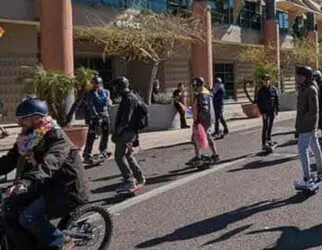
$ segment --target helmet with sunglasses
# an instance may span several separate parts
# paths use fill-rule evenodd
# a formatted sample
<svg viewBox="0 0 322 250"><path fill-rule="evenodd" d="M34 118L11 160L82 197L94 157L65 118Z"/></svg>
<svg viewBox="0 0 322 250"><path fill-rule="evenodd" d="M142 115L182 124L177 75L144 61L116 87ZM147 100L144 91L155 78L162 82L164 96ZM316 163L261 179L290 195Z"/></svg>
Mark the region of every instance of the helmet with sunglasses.
<svg viewBox="0 0 322 250"><path fill-rule="evenodd" d="M16 117L19 118L24 118L33 116L37 115L41 116L45 116L48 115L49 110L46 102L37 98L28 98L19 104L16 110Z"/></svg>

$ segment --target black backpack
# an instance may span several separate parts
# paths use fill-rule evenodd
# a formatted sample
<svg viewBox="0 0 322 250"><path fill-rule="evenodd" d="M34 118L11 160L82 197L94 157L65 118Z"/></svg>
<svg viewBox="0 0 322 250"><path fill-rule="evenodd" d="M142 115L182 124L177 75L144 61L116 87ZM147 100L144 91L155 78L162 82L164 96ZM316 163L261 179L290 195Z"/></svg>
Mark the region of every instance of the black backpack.
<svg viewBox="0 0 322 250"><path fill-rule="evenodd" d="M133 114L132 123L132 125L133 129L137 130L141 130L145 128L149 125L149 114L148 109L145 103L137 96L137 103L136 108Z"/></svg>

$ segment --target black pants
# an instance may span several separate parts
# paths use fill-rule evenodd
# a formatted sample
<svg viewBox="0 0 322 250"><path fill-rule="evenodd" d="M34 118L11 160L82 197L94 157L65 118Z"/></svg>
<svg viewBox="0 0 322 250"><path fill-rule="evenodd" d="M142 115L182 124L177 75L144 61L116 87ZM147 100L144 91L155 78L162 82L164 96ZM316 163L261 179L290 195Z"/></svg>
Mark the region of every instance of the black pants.
<svg viewBox="0 0 322 250"><path fill-rule="evenodd" d="M218 134L219 132L219 122L221 123L224 128L224 132L228 132L228 128L227 124L223 115L223 110L215 110L215 134Z"/></svg>
<svg viewBox="0 0 322 250"><path fill-rule="evenodd" d="M187 124L185 116L185 110L182 109L181 105L177 102L174 103L175 107L179 113L180 115L180 120L181 128L183 128L187 127Z"/></svg>
<svg viewBox="0 0 322 250"><path fill-rule="evenodd" d="M96 132L97 127L99 123L99 120L94 119L96 120L91 120L89 123L89 128L87 136L86 145L83 153L83 157L86 158L90 157L93 147L93 145L97 135ZM108 146L108 142L110 123L109 118L106 118L102 120L101 127L101 131L102 131L99 149L100 152L106 151Z"/></svg>
<svg viewBox="0 0 322 250"><path fill-rule="evenodd" d="M272 113L268 114L262 114L263 125L262 136L262 145L264 146L269 141L271 141L271 136L273 123L275 118L275 115Z"/></svg>

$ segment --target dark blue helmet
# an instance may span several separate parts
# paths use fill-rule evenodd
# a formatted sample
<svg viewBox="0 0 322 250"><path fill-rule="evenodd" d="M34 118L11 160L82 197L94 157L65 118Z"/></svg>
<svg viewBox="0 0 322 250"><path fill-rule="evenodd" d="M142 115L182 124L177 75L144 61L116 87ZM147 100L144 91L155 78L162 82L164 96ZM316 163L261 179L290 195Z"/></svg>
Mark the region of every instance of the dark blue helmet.
<svg viewBox="0 0 322 250"><path fill-rule="evenodd" d="M37 98L29 98L25 100L20 104L19 104L16 110L16 117L19 118L23 118L32 116L36 115L45 116L49 113L48 107L46 102L41 100Z"/></svg>
<svg viewBox="0 0 322 250"><path fill-rule="evenodd" d="M300 75L304 76L308 78L312 78L313 72L312 68L308 66L302 66L304 67L299 67L296 71L296 75Z"/></svg>

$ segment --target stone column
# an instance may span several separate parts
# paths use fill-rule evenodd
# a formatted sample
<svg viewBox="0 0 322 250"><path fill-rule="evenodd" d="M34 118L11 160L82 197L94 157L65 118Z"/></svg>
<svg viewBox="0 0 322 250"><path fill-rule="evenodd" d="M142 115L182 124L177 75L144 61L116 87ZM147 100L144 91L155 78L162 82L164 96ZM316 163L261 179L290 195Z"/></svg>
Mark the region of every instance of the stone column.
<svg viewBox="0 0 322 250"><path fill-rule="evenodd" d="M264 23L264 43L265 49L269 54L273 56L273 60L275 61L277 65L278 71L280 70L280 39L278 22L276 19L276 0L266 0L266 19ZM279 75L280 75L278 72L278 87L280 87L280 82Z"/></svg>
<svg viewBox="0 0 322 250"><path fill-rule="evenodd" d="M72 76L74 75L74 62L73 39L73 25L72 4L72 0L40 0L40 33L41 61L45 68L49 70L57 70L61 71L67 75ZM71 92L66 98L66 115L69 112L75 100L74 92Z"/></svg>
<svg viewBox="0 0 322 250"><path fill-rule="evenodd" d="M307 15L307 28L308 32L307 37L311 39L312 39L315 52L315 57L313 60L313 61L310 66L317 69L319 65L318 55L319 53L318 33L316 29L316 15L312 12L308 12Z"/></svg>
<svg viewBox="0 0 322 250"><path fill-rule="evenodd" d="M193 16L201 19L203 24L204 32L205 30L204 42L196 43L192 44L191 53L191 68L193 77L197 77L200 76L204 78L209 88L212 88L213 82L213 69L212 46L212 33L211 16L210 7L206 1L194 1L192 8L192 14Z"/></svg>
<svg viewBox="0 0 322 250"><path fill-rule="evenodd" d="M66 75L73 75L74 71L73 35L73 27L72 4L71 0L40 0L40 29L41 61L46 69L63 71Z"/></svg>

